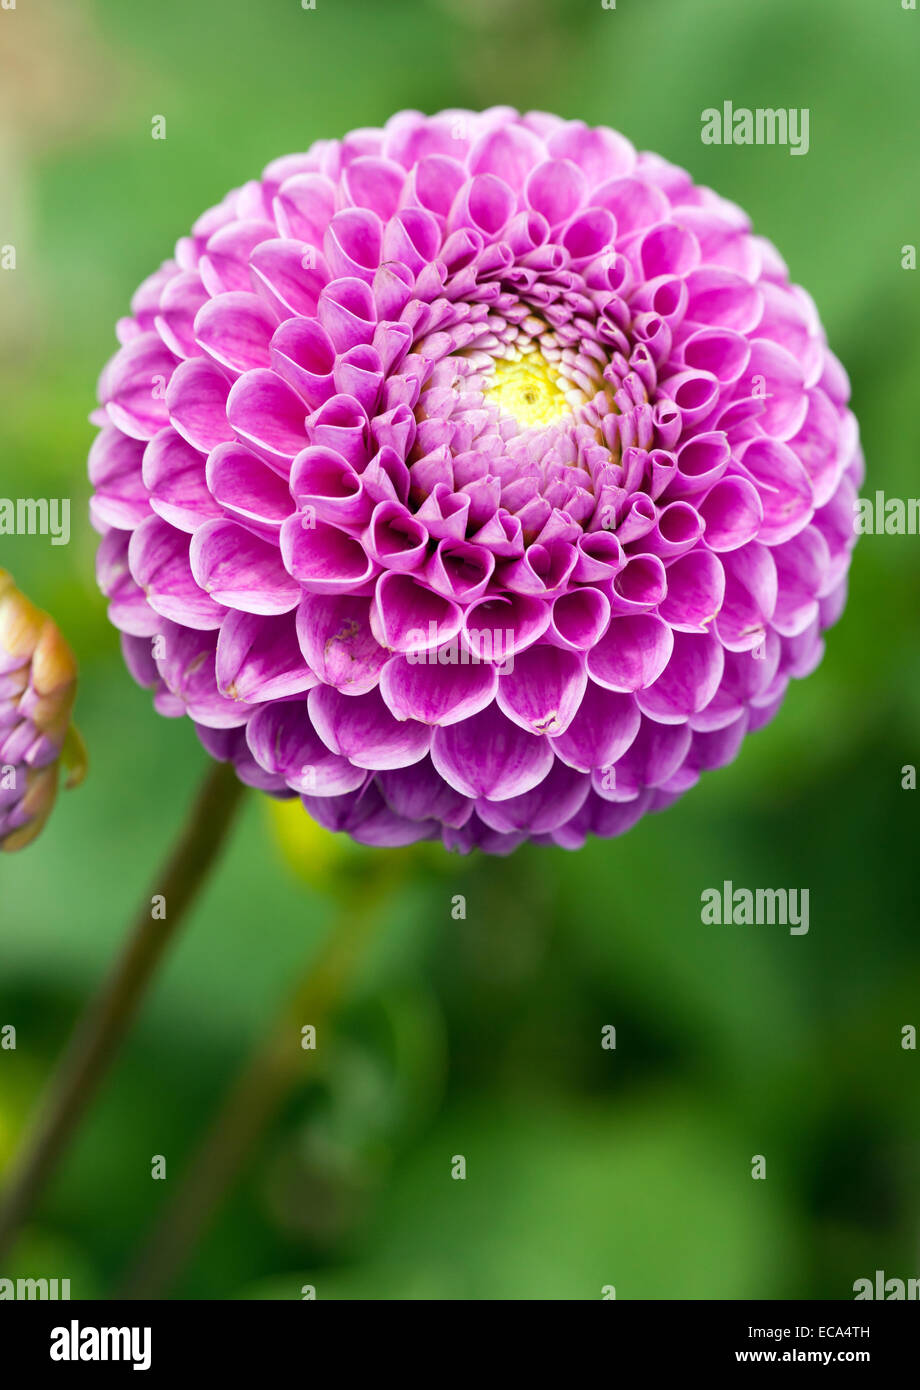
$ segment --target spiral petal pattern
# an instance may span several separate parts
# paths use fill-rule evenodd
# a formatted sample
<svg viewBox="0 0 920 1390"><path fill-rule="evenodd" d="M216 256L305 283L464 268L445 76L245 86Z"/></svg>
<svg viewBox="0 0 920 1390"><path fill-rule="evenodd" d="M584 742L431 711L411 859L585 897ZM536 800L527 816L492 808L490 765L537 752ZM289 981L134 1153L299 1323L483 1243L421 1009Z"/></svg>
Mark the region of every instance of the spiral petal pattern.
<svg viewBox="0 0 920 1390"><path fill-rule="evenodd" d="M131 670L166 715L189 714L212 756L233 760L242 780L279 796L299 795L317 821L375 846L440 837L449 848L507 853L528 838L574 849L589 835L614 836L672 801L775 714L791 677L807 675L822 657L822 631L841 614L853 539L852 504L864 469L845 371L829 350L814 304L741 210L654 154L638 154L620 133L549 115L500 109L411 113L275 162L200 218L173 256L138 289L99 387L101 430L90 455L100 579Z"/></svg>

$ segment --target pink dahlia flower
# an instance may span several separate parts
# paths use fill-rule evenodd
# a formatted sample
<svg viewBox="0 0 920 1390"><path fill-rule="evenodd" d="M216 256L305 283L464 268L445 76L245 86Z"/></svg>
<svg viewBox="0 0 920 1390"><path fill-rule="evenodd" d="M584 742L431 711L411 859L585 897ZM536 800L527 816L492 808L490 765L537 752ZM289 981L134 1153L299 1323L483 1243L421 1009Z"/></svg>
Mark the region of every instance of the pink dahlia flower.
<svg viewBox="0 0 920 1390"><path fill-rule="evenodd" d="M400 113L387 123L276 161L201 217L167 262L138 289L99 387L101 431L90 455L101 581L131 669L165 715L190 715L206 748L256 787L297 796L323 825L377 846L441 837L449 847L505 853L526 839L577 848L589 833L611 837L674 800L775 714L791 677L809 674L843 605L862 460L845 371L829 350L813 303L741 210L611 129L501 107L484 112Z"/></svg>

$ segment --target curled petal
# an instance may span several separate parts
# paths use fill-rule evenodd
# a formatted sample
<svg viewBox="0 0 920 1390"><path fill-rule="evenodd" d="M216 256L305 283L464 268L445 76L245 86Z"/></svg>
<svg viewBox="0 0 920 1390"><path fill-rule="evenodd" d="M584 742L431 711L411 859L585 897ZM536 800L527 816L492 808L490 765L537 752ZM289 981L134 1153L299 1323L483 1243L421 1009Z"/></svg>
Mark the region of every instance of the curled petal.
<svg viewBox="0 0 920 1390"><path fill-rule="evenodd" d="M197 273L189 272L173 277L166 286L160 298L159 312L154 319L155 328L166 345L177 357L185 359L194 355L196 344L194 330L195 317L199 309L208 299L208 293Z"/></svg>
<svg viewBox="0 0 920 1390"><path fill-rule="evenodd" d="M313 594L342 594L364 589L376 571L375 563L366 553L360 542L336 525L316 520L310 515L295 514L283 523L280 533L280 551L284 566L290 576Z"/></svg>
<svg viewBox="0 0 920 1390"><path fill-rule="evenodd" d="M640 713L633 696L610 691L592 681L588 682L578 710L563 733L553 736L551 741L556 755L571 767L583 772L612 767L631 744L640 728Z"/></svg>
<svg viewBox="0 0 920 1390"><path fill-rule="evenodd" d="M131 574L146 596L151 608L163 617L191 629L205 631L218 628L227 608L201 587L195 578L190 563L190 536L177 530L157 516L152 516L134 531L127 551Z"/></svg>
<svg viewBox="0 0 920 1390"><path fill-rule="evenodd" d="M262 241L253 251L249 260L252 282L277 318L283 319L291 315L311 315L315 312L325 278L324 270L318 265L313 247L298 240L273 238Z"/></svg>
<svg viewBox="0 0 920 1390"><path fill-rule="evenodd" d="M433 592L411 575L390 571L380 576L375 589L375 598L371 610L371 627L379 643L395 652L418 653L438 648L458 635L463 622L463 613L457 604Z"/></svg>
<svg viewBox="0 0 920 1390"><path fill-rule="evenodd" d="M142 475L142 461L145 454L144 442L123 434L112 426L100 431L91 449L88 466L90 478L97 490L91 504L93 518L103 529L111 526L130 531L149 515L151 506L148 490Z"/></svg>
<svg viewBox="0 0 920 1390"><path fill-rule="evenodd" d="M366 207L341 210L333 216L325 232L323 241L324 253L333 275L343 277L356 277L370 283L381 259L382 227L380 218Z"/></svg>
<svg viewBox="0 0 920 1390"><path fill-rule="evenodd" d="M660 558L653 554L642 554L631 557L612 581L609 589L611 612L616 615L633 615L647 612L658 607L664 599L668 588L667 572Z"/></svg>
<svg viewBox="0 0 920 1390"><path fill-rule="evenodd" d="M388 707L398 719L414 719L426 724L447 726L464 720L486 708L495 698L499 680L497 668L484 662L471 661L468 653L455 641L425 654L425 660L413 660L410 656L396 655L385 665L380 677L380 692Z"/></svg>
<svg viewBox="0 0 920 1390"><path fill-rule="evenodd" d="M377 563L385 568L402 572L410 572L421 568L427 556L428 534L423 524L415 518L397 501L382 501L375 507L369 523L362 536L362 542L367 552Z"/></svg>
<svg viewBox="0 0 920 1390"><path fill-rule="evenodd" d="M553 602L551 620L548 632L548 640L558 645L583 653L591 649L605 632L609 622L611 604L602 590L586 587L561 595Z"/></svg>
<svg viewBox="0 0 920 1390"><path fill-rule="evenodd" d="M456 829L466 823L473 809L473 802L446 784L427 757L410 767L383 771L376 779L385 802L398 816L411 821L431 820Z"/></svg>
<svg viewBox="0 0 920 1390"><path fill-rule="evenodd" d="M673 652L665 670L651 686L637 694L637 704L644 714L657 721L668 724L684 724L688 716L704 709L717 691L724 667L724 649L715 634L678 631L675 636Z"/></svg>
<svg viewBox="0 0 920 1390"><path fill-rule="evenodd" d="M296 621L297 636L304 658L321 681L351 694L362 694L374 688L390 655L376 640L370 627L370 603L369 599L339 594L320 594L306 593L298 607Z"/></svg>
<svg viewBox="0 0 920 1390"><path fill-rule="evenodd" d="M340 796L356 790L364 784L367 774L363 769L353 766L347 759L332 752L320 738L312 725L305 699L264 705L250 717L246 732L247 743L255 761L267 772L281 776L290 788L304 794L322 797Z"/></svg>
<svg viewBox="0 0 920 1390"><path fill-rule="evenodd" d="M371 290L363 280L347 276L325 287L319 299L317 311L320 324L328 334L337 351L343 352L360 344L371 343L376 323L376 308Z"/></svg>
<svg viewBox="0 0 920 1390"><path fill-rule="evenodd" d="M148 443L143 454L142 472L145 485L149 492L151 509L173 527L191 533L204 521L221 515L221 508L210 492L207 484L205 455L180 436L171 426L166 426Z"/></svg>
<svg viewBox="0 0 920 1390"><path fill-rule="evenodd" d="M346 526L362 525L369 517L373 503L367 492L364 482L351 463L335 450L328 447L311 446L296 456L291 469L289 491L304 514L311 515L317 519Z"/></svg>
<svg viewBox="0 0 920 1390"><path fill-rule="evenodd" d="M135 338L118 352L106 368L100 381L100 399L112 424L130 437L149 441L168 421L166 398L167 389L178 359L163 343L156 333L145 333Z"/></svg>
<svg viewBox="0 0 920 1390"><path fill-rule="evenodd" d="M631 693L644 689L655 681L668 663L674 644L672 629L661 619L653 614L641 614L634 616L616 617L611 622L605 635L587 655L587 671L593 681L609 690Z"/></svg>
<svg viewBox="0 0 920 1390"><path fill-rule="evenodd" d="M779 544L801 531L811 518L814 510L814 494L807 473L790 448L778 440L754 439L739 453L740 460L757 485L763 507L764 516L757 536L766 545Z"/></svg>
<svg viewBox="0 0 920 1390"><path fill-rule="evenodd" d="M197 584L219 603L244 612L258 614L278 614L290 611L296 607L300 598L300 587L286 571L276 546L262 539L233 520L206 521L192 536L190 551L191 568Z"/></svg>
<svg viewBox="0 0 920 1390"><path fill-rule="evenodd" d="M209 294L215 296L227 291L248 291L251 287L249 264L252 253L258 245L273 234L272 223L254 218L232 221L216 230L208 239L204 254L198 262L198 271Z"/></svg>
<svg viewBox="0 0 920 1390"><path fill-rule="evenodd" d="M461 604L469 604L482 597L486 590L495 568L495 557L487 548L467 542L443 538L438 544L425 569L426 580L435 591Z"/></svg>
<svg viewBox="0 0 920 1390"><path fill-rule="evenodd" d="M721 432L711 432L697 435L689 440L677 452L677 473L668 487L668 496L689 497L711 489L724 474L730 463L731 449L726 435Z"/></svg>
<svg viewBox="0 0 920 1390"><path fill-rule="evenodd" d="M490 173L482 173L476 175L463 185L456 196L448 217L449 228L470 227L490 238L497 238L508 222L516 206L516 198L512 189L501 179Z"/></svg>
<svg viewBox="0 0 920 1390"><path fill-rule="evenodd" d="M557 761L543 781L531 791L505 800L489 800L481 797L476 803L476 813L485 824L503 834L523 832L533 835L550 833L568 822L579 812L591 789L590 778Z"/></svg>
<svg viewBox="0 0 920 1390"><path fill-rule="evenodd" d="M206 453L220 443L233 438L233 431L227 417L229 382L223 372L216 366L202 359L194 359L182 363L173 374L166 395L166 402L170 422L174 429L196 449Z"/></svg>
<svg viewBox="0 0 920 1390"><path fill-rule="evenodd" d="M396 213L405 180L404 170L393 161L369 156L363 156L353 160L343 174L343 190L353 206L370 210L384 223Z"/></svg>
<svg viewBox="0 0 920 1390"><path fill-rule="evenodd" d="M664 723L643 717L638 733L627 750L618 760L613 768L596 769L592 774L592 787L595 793L603 799L617 802L634 800L646 790L660 786L673 777L684 761L691 746L692 734L686 723Z"/></svg>
<svg viewBox="0 0 920 1390"><path fill-rule="evenodd" d="M274 540L283 522L292 514L294 507L289 487L275 471L243 446L234 441L220 445L207 457L206 480L210 497L225 510L259 532Z"/></svg>
<svg viewBox="0 0 920 1390"><path fill-rule="evenodd" d="M377 770L407 767L425 757L431 742L431 729L414 719L395 719L377 690L361 695L347 695L327 685L319 685L308 696L308 710L317 733L331 751L349 759L355 766Z"/></svg>
<svg viewBox="0 0 920 1390"><path fill-rule="evenodd" d="M335 209L336 188L332 180L317 172L294 172L281 183L274 201L275 217L283 236L307 242L316 247L322 244L322 238Z"/></svg>
<svg viewBox="0 0 920 1390"><path fill-rule="evenodd" d="M435 730L431 750L432 762L445 781L464 796L500 801L527 793L543 781L552 766L553 752L547 740L531 735L509 720L494 705L462 722Z"/></svg>
<svg viewBox="0 0 920 1390"><path fill-rule="evenodd" d="M772 625L777 632L788 638L798 637L817 619L819 611L818 595L822 592L830 558L826 541L817 528L810 526L784 544L774 547L771 552L777 568L777 601L772 617Z"/></svg>
<svg viewBox="0 0 920 1390"><path fill-rule="evenodd" d="M479 600L468 608L463 620L463 643L470 652L483 661L502 663L526 649L539 639L548 628L552 614L551 608L544 602L531 596L512 594Z"/></svg>
<svg viewBox="0 0 920 1390"><path fill-rule="evenodd" d="M726 584L723 604L716 622L717 631L724 646L731 651L748 651L761 644L766 627L776 607L778 588L776 564L768 547L752 543L723 557Z"/></svg>
<svg viewBox="0 0 920 1390"><path fill-rule="evenodd" d="M338 452L355 467L362 468L368 460L369 446L368 438L369 434L367 416L362 406L353 396L337 395L332 397L319 408L310 419L309 434L312 446L328 448Z"/></svg>
<svg viewBox="0 0 920 1390"><path fill-rule="evenodd" d="M705 529L704 542L709 549L717 553L736 550L751 541L758 533L763 520L763 504L759 494L751 482L741 477L728 477L717 481L698 505L698 515Z"/></svg>
<svg viewBox="0 0 920 1390"><path fill-rule="evenodd" d="M700 248L695 235L684 227L669 221L665 221L645 231L639 244L639 254L642 270L646 279L651 280L664 275L685 275L700 263Z"/></svg>
<svg viewBox="0 0 920 1390"><path fill-rule="evenodd" d="M216 652L216 678L219 691L230 699L259 703L286 698L306 692L318 684L318 678L306 663L298 641L294 614L290 613L272 617L236 611L229 613L221 625Z"/></svg>
<svg viewBox="0 0 920 1390"><path fill-rule="evenodd" d="M277 325L275 315L259 296L246 292L229 292L202 303L194 322L195 341L217 365L234 373L242 373L252 369L267 368L270 364L270 344Z"/></svg>
<svg viewBox="0 0 920 1390"><path fill-rule="evenodd" d="M531 733L556 735L564 732L577 712L588 681L583 660L579 653L544 643L538 643L516 656L507 671L500 678L497 695L498 707L512 720Z"/></svg>
<svg viewBox="0 0 920 1390"><path fill-rule="evenodd" d="M688 369L710 373L724 386L732 385L742 376L750 358L751 349L749 341L743 334L727 328L701 328L690 334L683 345L682 352L683 362Z"/></svg>
<svg viewBox="0 0 920 1390"><path fill-rule="evenodd" d="M283 322L273 335L270 346L270 363L275 372L297 391L311 409L317 408L336 393L334 370L337 358L334 344L323 327L312 319L293 317Z"/></svg>
<svg viewBox="0 0 920 1390"><path fill-rule="evenodd" d="M764 299L761 291L737 273L720 268L704 267L691 272L687 279L688 295L687 319L700 326L725 328L743 334L751 332L760 321L764 310Z"/></svg>
<svg viewBox="0 0 920 1390"><path fill-rule="evenodd" d="M230 729L244 725L254 707L240 700L228 698L218 689L215 661L217 639L215 633L192 630L185 624L164 623L154 648L157 673L168 690L171 707L165 713L186 713L197 723L213 729Z"/></svg>
<svg viewBox="0 0 920 1390"><path fill-rule="evenodd" d="M716 556L706 550L698 550L679 557L671 562L667 571L667 595L659 609L659 614L677 632L704 632L720 610L725 592L725 576L723 568Z"/></svg>
<svg viewBox="0 0 920 1390"><path fill-rule="evenodd" d="M477 140L469 154L467 165L472 175L483 173L492 174L519 194L532 168L544 157L543 145L537 137L522 126L504 126L488 130Z"/></svg>
<svg viewBox="0 0 920 1390"><path fill-rule="evenodd" d="M587 190L587 181L579 166L569 159L546 160L538 165L528 177L525 190L525 196L530 207L545 216L551 227L554 228L569 220L583 203Z"/></svg>
<svg viewBox="0 0 920 1390"><path fill-rule="evenodd" d="M304 403L294 390L271 370L256 369L241 376L230 390L226 405L227 420L234 431L272 465L285 467L307 444Z"/></svg>

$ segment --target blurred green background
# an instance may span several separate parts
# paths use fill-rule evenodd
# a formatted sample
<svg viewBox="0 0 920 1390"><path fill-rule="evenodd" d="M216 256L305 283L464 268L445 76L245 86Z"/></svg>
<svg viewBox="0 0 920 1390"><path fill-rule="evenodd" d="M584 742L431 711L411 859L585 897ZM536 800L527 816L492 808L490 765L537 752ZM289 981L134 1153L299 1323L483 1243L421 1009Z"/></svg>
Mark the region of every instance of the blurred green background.
<svg viewBox="0 0 920 1390"><path fill-rule="evenodd" d="M901 766L920 761L917 537L868 537L855 552L849 606L814 677L794 685L777 720L673 809L576 855L527 847L505 861L461 860L437 849L346 852L325 877L369 882L368 932L306 1073L296 1079L171 1292L189 1298L298 1297L309 1282L321 1298L598 1298L609 1283L621 1298L849 1298L858 1276L920 1274L920 1060L901 1048L901 1027L920 1024L920 935L917 930L917 793L901 789ZM920 242L920 98L916 87L920 17L894 0L622 0L610 11L597 0L370 0L194 0L23 0L0 16L0 243L16 244L18 269L0 275L0 494L73 497L71 546L5 537L0 561L61 622L83 664L78 716L93 758L89 782L64 798L39 844L0 863L0 1023L18 1027L18 1050L0 1052L0 1166L7 1161L43 1081L161 859L207 762L187 722L159 719L127 675L93 580L94 536L84 518L94 385L132 292L204 209L276 156L409 108L510 103L614 125L746 207L817 301L833 347L850 370L873 490L917 496L918 279L900 266L902 245ZM205 1123L334 932L341 906L315 861L334 852L303 821L252 793L222 866L161 974L100 1101L4 1274L71 1278L73 1297L109 1294L174 1195ZM728 98L737 105L811 108L811 152L702 146L699 113ZM700 890L723 882L810 888L811 931L701 925ZM753 1155L767 1157L767 1181L751 1180ZM167 1157L166 1182L151 1180L154 1154ZM166 116L167 140L151 140L152 116ZM467 1158L467 1181L450 1178L456 1154ZM454 895L466 896L466 921L451 918ZM616 1051L600 1047L606 1024L616 1026Z"/></svg>

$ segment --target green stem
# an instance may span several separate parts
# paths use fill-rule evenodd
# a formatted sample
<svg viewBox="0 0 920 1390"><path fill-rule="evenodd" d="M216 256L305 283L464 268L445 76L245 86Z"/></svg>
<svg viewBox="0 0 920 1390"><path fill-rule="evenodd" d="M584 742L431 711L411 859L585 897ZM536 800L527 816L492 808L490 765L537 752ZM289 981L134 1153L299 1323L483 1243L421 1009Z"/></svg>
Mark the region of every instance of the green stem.
<svg viewBox="0 0 920 1390"><path fill-rule="evenodd" d="M314 1025L322 1048L322 1025L328 1022L361 960L379 912L374 912L382 892L394 876L389 864L371 883L355 891L336 919L320 954L288 1001L266 1039L258 1046L231 1087L224 1102L197 1149L182 1182L117 1296L128 1299L156 1299L170 1288L209 1227L223 1199L239 1177L259 1137L264 1133L294 1086L302 1082L315 1067L318 1051L301 1047L301 1030L306 1023Z"/></svg>
<svg viewBox="0 0 920 1390"><path fill-rule="evenodd" d="M36 1119L0 1197L0 1261L6 1256L20 1227L31 1212L66 1151L113 1059L160 961L204 883L231 826L245 790L230 764L214 764L204 781L185 826L150 895L141 904L119 956L93 1002L87 1007L53 1076ZM151 916L151 897L158 895L165 897L167 915L162 921Z"/></svg>

